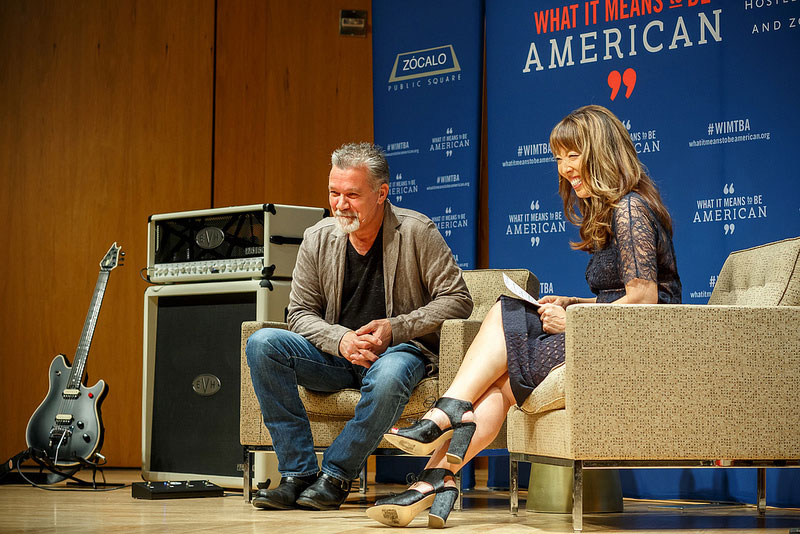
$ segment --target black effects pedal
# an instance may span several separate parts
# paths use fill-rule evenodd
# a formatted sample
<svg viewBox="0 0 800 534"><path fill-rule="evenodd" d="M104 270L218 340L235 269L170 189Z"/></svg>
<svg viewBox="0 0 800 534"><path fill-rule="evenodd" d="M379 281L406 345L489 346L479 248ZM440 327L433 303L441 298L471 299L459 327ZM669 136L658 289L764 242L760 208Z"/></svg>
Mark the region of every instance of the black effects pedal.
<svg viewBox="0 0 800 534"><path fill-rule="evenodd" d="M212 497L222 497L224 493L223 488L205 480L197 480L193 481L138 482L132 484L132 498L145 499L151 500L156 499L185 498Z"/></svg>

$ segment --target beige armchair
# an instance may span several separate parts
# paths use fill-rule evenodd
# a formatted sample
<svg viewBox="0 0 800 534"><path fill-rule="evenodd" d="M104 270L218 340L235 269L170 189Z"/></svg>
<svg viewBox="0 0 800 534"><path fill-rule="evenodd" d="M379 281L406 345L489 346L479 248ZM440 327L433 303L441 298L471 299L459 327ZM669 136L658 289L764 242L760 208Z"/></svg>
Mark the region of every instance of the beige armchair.
<svg viewBox="0 0 800 534"><path fill-rule="evenodd" d="M506 270L487 270L464 271L463 275L474 302L473 312L467 320L446 320L441 330L440 369L438 378L424 378L413 392L400 420L400 425L410 424L411 419L420 418L451 384L466 351L479 329L481 322L492 305L501 294L510 294L503 283L503 272L534 296L538 296L539 282L533 274L524 269ZM250 499L253 455L256 450L271 450L272 441L262 419L260 408L254 393L244 350L247 339L256 330L266 327L286 328L286 323L246 322L242 324L241 349L240 441L244 452L244 479L243 484L245 501ZM319 393L299 387L300 395L309 417L315 448L322 449L330 445L349 419L353 417L355 408L360 396L359 391L354 389L331 393ZM504 430L490 447L505 448ZM393 447L388 442L381 441L377 453ZM360 492L366 492L366 481L363 473L360 482Z"/></svg>
<svg viewBox="0 0 800 534"><path fill-rule="evenodd" d="M800 333L800 236L729 254L707 305L578 305L567 308L566 363L552 371L520 409L512 408L508 418L508 446L511 456L511 510L516 514L518 503L517 461L532 461L573 467L573 530L582 530L582 482L584 469L612 467L705 466L758 468L758 510L763 513L765 506L765 467L798 466L800 458Z"/></svg>

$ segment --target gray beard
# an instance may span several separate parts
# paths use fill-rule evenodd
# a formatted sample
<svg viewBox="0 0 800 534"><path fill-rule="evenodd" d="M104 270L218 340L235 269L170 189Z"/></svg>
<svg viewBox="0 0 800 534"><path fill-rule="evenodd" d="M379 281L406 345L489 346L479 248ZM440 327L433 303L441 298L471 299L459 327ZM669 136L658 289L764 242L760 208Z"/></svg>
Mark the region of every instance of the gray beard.
<svg viewBox="0 0 800 534"><path fill-rule="evenodd" d="M348 234L357 231L360 227L360 220L356 217L352 218L336 215L335 218L337 223L339 227L343 232Z"/></svg>

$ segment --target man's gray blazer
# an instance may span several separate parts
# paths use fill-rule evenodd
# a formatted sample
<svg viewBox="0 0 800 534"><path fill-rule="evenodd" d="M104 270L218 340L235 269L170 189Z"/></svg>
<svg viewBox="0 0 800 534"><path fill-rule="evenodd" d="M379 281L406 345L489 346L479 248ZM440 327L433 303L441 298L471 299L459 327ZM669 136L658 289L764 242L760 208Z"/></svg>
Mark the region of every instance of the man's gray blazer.
<svg viewBox="0 0 800 534"><path fill-rule="evenodd" d="M474 305L451 251L433 222L426 216L415 211L392 206L387 199L383 222L383 274L387 315L392 326L392 345L410 341L420 347L433 365L438 367L439 331L443 320L468 317ZM339 356L339 341L349 330L337 323L340 315L347 237L332 216L307 229L300 247L293 275L288 312L288 323L291 330L302 335L323 352Z"/></svg>

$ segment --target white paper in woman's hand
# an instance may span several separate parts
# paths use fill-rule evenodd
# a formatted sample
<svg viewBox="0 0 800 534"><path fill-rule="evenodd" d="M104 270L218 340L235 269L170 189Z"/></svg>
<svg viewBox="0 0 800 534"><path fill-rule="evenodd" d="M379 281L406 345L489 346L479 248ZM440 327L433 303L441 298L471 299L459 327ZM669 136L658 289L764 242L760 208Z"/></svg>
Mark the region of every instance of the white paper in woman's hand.
<svg viewBox="0 0 800 534"><path fill-rule="evenodd" d="M539 302L522 288L512 280L504 273L503 274L504 282L507 288L513 293L521 299L526 301L536 306L540 306Z"/></svg>

